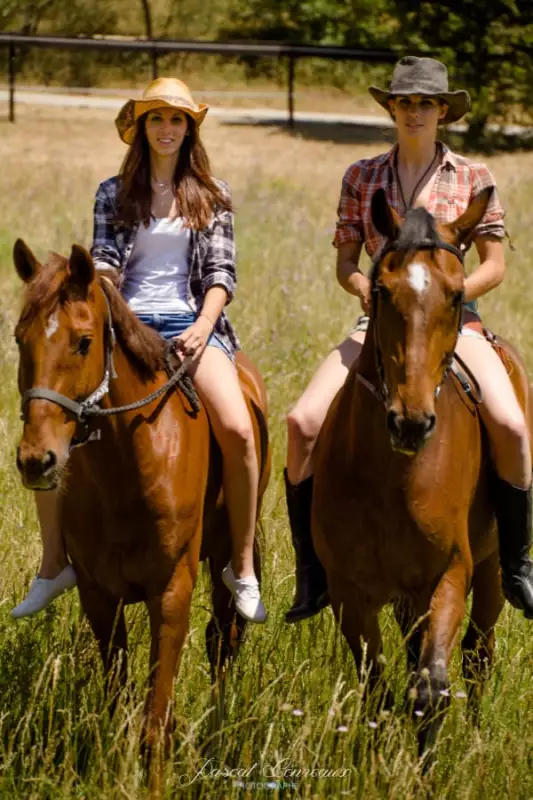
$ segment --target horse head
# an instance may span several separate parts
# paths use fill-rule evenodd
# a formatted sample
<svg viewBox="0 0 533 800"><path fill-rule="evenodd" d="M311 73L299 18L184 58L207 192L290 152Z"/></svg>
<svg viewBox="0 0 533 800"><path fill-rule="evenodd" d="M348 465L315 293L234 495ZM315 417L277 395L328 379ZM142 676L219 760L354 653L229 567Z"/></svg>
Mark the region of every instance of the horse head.
<svg viewBox="0 0 533 800"><path fill-rule="evenodd" d="M412 455L419 451L432 434L436 424L436 398L449 369L459 333L464 295L464 273L462 245L466 243L485 213L492 191L491 187L479 193L461 216L450 224L438 225L431 214L422 208L408 210L404 222L389 205L383 189L373 194L371 210L374 226L388 240L376 260L372 272L372 329L377 368L387 412L387 422L393 449Z"/></svg>
<svg viewBox="0 0 533 800"><path fill-rule="evenodd" d="M55 401L38 395L41 389L76 402L89 396L101 383L105 365L105 338L109 335L105 297L98 285L91 256L81 247L74 244L69 259L50 252L48 263L41 265L24 242L20 239L15 243L13 257L17 273L27 286L23 308L15 330L15 336L19 349L18 387L22 397L23 437L17 450L17 465L26 488L35 489L52 489L59 483L79 421L68 409Z"/></svg>

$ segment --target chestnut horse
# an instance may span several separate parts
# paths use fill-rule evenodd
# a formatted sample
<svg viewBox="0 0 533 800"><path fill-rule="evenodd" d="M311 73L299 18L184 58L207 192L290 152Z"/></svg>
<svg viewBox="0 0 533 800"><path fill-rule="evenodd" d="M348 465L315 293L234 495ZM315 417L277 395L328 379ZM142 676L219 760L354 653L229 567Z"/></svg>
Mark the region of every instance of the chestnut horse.
<svg viewBox="0 0 533 800"><path fill-rule="evenodd" d="M414 674L409 694L419 727L420 752L433 742L449 697L447 668L465 613L467 594L474 590L470 623L463 641L463 671L474 708L493 655L495 624L504 603L500 582L498 540L488 489L490 466L487 442L475 406L459 389L454 375L448 373L460 326L464 279L462 245L485 213L491 190L480 192L463 215L452 224L439 226L425 209L410 210L403 225L380 189L372 199L373 224L389 242L373 264L371 320L360 357L332 404L317 443L311 529L317 553L326 571L333 610L359 667L362 662L364 639L371 668L371 683L380 677L381 639L377 613L391 601L407 643L408 666ZM512 381L523 408L529 407L529 385L525 369L515 352L505 346L513 366Z"/></svg>
<svg viewBox="0 0 533 800"><path fill-rule="evenodd" d="M68 260L54 253L43 267L20 239L13 248L16 271L27 286L24 305L15 333L20 350L19 389L22 396L24 427L16 462L27 489L61 488L61 526L67 550L77 574L80 601L95 634L108 674L118 651L128 648L123 605L144 601L149 613L151 632L151 687L146 711L145 742L151 748L163 729L167 734L172 685L188 629L191 601L200 559L208 559L212 582L212 616L205 633L213 680L222 682L226 663L241 641L245 623L235 612L231 596L220 576L232 553L229 523L221 492L221 458L202 405L195 415L186 396L174 388L143 407L89 421L86 431L76 417L76 405L96 391L104 410L139 401L166 383L166 346L160 336L139 321L110 282L97 277L90 255L75 244ZM236 362L253 423L260 474L259 499L263 498L270 472L270 454L266 424L266 393L260 374L241 353ZM50 390L73 402L71 410L53 394L45 394ZM97 389L108 372L109 386ZM125 661L122 657L121 679L125 678ZM80 440L88 443L73 449Z"/></svg>

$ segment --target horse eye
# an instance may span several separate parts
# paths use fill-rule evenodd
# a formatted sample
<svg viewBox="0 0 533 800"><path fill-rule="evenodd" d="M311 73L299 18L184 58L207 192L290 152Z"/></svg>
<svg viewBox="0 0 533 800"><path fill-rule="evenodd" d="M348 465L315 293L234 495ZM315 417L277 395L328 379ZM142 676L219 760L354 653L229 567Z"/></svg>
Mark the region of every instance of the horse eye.
<svg viewBox="0 0 533 800"><path fill-rule="evenodd" d="M79 341L76 352L84 357L88 354L92 339L88 336L82 336Z"/></svg>

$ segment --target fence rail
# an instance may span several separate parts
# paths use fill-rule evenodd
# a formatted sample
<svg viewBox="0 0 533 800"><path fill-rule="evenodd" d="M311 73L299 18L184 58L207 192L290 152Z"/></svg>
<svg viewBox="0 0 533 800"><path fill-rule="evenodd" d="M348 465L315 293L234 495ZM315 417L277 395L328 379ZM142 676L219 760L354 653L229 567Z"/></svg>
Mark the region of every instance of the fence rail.
<svg viewBox="0 0 533 800"><path fill-rule="evenodd" d="M0 33L0 46L8 47L9 118L10 122L15 122L15 102L16 60L17 48L91 49L96 50L135 51L150 54L152 58L152 77L158 77L158 55L182 52L230 56L274 57L287 60L287 101L290 127L294 126L294 93L295 69L297 60L304 58L321 58L329 60L352 60L377 63L394 63L399 57L399 53L389 49L369 49L361 48L273 43L251 43L237 42L233 43L148 39L130 39L123 37L83 37L33 36L11 33Z"/></svg>

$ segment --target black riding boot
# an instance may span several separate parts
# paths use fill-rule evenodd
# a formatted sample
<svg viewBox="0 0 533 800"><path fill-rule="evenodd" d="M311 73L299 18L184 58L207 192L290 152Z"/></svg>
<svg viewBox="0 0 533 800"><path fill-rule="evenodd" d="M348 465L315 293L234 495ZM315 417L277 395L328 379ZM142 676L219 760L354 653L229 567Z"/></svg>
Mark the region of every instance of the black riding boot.
<svg viewBox="0 0 533 800"><path fill-rule="evenodd" d="M494 504L498 528L503 593L508 601L516 608L523 610L526 619L533 619L533 564L530 558L532 512L531 491L518 488L493 474L493 488Z"/></svg>
<svg viewBox="0 0 533 800"><path fill-rule="evenodd" d="M284 470L287 504L293 545L296 555L296 595L292 606L285 616L286 623L297 622L313 616L329 604L329 599L325 572L315 553L311 535L311 507L313 480L312 476L297 485L293 485L289 482L286 469Z"/></svg>

